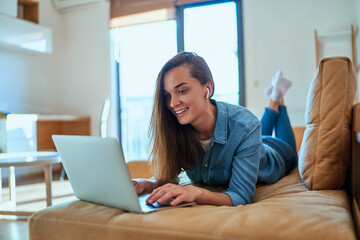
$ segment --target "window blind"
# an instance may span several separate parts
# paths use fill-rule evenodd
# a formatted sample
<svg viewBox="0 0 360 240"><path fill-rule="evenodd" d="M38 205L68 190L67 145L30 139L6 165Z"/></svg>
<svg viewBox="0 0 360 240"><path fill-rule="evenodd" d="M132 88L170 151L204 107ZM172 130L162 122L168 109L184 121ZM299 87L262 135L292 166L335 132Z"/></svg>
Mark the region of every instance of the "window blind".
<svg viewBox="0 0 360 240"><path fill-rule="evenodd" d="M175 10L174 6L179 6L194 3L206 2L210 2L213 0L110 0L110 22L109 27L114 28L137 24L175 19Z"/></svg>
<svg viewBox="0 0 360 240"><path fill-rule="evenodd" d="M111 18L115 18L130 15L146 12L161 9L167 8L171 8L175 5L174 4L173 0L111 0L110 14Z"/></svg>
<svg viewBox="0 0 360 240"><path fill-rule="evenodd" d="M211 2L211 0L177 0L176 3L176 5L181 6L179 5L184 5L194 3L207 2Z"/></svg>

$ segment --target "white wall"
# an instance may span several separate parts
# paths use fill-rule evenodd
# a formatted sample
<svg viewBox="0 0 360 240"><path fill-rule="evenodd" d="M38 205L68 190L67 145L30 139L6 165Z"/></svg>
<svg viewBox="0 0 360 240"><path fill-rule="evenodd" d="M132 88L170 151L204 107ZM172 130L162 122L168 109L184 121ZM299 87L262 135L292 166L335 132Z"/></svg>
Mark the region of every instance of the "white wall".
<svg viewBox="0 0 360 240"><path fill-rule="evenodd" d="M43 1L40 5L40 24L49 27L53 29L53 45L54 53L50 55L37 53L29 51L9 49L1 47L0 52L0 110L7 111L14 113L49 113L53 112L52 103L54 102L53 97L53 84L60 80L61 70L57 67L61 61L60 53L62 29L61 21L61 17L51 6L51 2Z"/></svg>
<svg viewBox="0 0 360 240"><path fill-rule="evenodd" d="M5 111L13 113L73 114L91 115L92 120L92 131L93 135L99 135L99 122L103 101L110 93L110 60L108 32L109 10L109 1L105 0L100 3L94 4L61 14L49 0L39 0L39 14L40 24L51 28L53 35L53 54L42 54L29 51L4 48L0 46L0 111ZM16 168L17 174L39 171L41 167ZM3 177L7 176L7 169L2 169Z"/></svg>
<svg viewBox="0 0 360 240"><path fill-rule="evenodd" d="M359 23L355 21L355 1L358 3L360 0L305 0L301 1L293 0L243 0L244 29L245 61L246 95L247 107L253 111L256 115L260 116L267 101L263 92L269 84L273 75L277 69L282 69L285 76L293 81L293 85L285 96L285 100L293 125L304 125L304 114L307 91L315 71L315 50L314 29L316 28L319 33L324 33L338 31L350 30L351 24L358 25ZM349 47L351 43L349 40Z"/></svg>
<svg viewBox="0 0 360 240"><path fill-rule="evenodd" d="M61 13L54 8L52 1L39 0L40 10L40 24L51 28L53 33L53 54L41 54L28 51L0 48L0 110L16 113L41 113L90 115L92 119L92 131L93 135L99 135L99 120L103 102L110 92L110 64L108 24L109 18L109 2L105 1L65 13Z"/></svg>
<svg viewBox="0 0 360 240"><path fill-rule="evenodd" d="M54 103L53 108L57 113L66 114L73 114L90 115L92 120L92 135L99 135L99 122L103 103L106 97L110 96L110 64L109 33L108 25L109 23L109 1L104 1L99 4L94 4L84 8L67 12L62 15L64 34L61 39L63 42L63 62L60 66L62 70L62 78L54 84L53 89L56 90L56 103Z"/></svg>

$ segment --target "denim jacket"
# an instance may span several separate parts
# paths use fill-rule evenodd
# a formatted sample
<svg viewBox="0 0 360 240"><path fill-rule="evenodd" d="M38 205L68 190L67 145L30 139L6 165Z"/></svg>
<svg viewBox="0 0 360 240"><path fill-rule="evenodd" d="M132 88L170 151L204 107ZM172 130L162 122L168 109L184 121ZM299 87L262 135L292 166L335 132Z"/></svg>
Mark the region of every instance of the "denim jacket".
<svg viewBox="0 0 360 240"><path fill-rule="evenodd" d="M272 165L270 171L267 167L268 157L266 153L266 149L271 153L269 157L277 157L275 153L270 148L262 143L261 128L261 124L257 117L244 107L216 101L212 100L212 103L216 105L217 111L217 116L214 134L212 141L208 149L203 152L193 169L187 171L188 176L194 183L215 186L228 186L228 189L224 191L231 199L234 206L251 203L253 197L255 193L256 184L258 180L262 182L271 182L268 176L273 175ZM265 171L265 174L259 174L260 164ZM281 173L276 173L279 175L284 175Z"/></svg>

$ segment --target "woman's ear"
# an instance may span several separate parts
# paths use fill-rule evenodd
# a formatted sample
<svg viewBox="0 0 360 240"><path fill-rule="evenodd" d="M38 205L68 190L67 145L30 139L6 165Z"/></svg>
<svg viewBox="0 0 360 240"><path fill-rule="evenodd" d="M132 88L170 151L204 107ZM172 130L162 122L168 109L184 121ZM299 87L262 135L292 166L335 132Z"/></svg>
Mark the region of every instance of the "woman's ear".
<svg viewBox="0 0 360 240"><path fill-rule="evenodd" d="M207 87L206 85L207 91L206 98L210 98L213 94L213 84L209 83L207 83Z"/></svg>
<svg viewBox="0 0 360 240"><path fill-rule="evenodd" d="M207 91L206 98L208 99L210 95L210 91L208 87L207 86Z"/></svg>

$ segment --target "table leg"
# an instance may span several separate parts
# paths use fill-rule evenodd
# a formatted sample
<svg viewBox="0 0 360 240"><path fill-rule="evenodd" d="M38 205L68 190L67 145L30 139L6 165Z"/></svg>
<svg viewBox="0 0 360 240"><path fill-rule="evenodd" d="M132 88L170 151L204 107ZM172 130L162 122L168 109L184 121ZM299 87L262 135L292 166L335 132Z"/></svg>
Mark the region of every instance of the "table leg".
<svg viewBox="0 0 360 240"><path fill-rule="evenodd" d="M13 166L9 167L9 183L10 201L11 203L15 208L16 204L16 188L15 190L16 185L15 168L16 167Z"/></svg>
<svg viewBox="0 0 360 240"><path fill-rule="evenodd" d="M52 168L51 164L45 164L44 167L45 182L46 186L46 199L47 207L51 206L52 204L52 191L51 187L52 175Z"/></svg>

